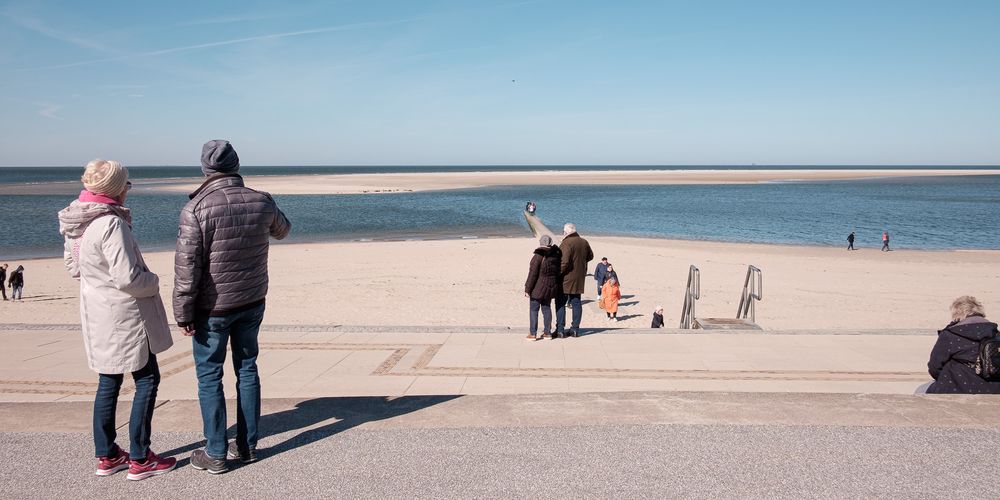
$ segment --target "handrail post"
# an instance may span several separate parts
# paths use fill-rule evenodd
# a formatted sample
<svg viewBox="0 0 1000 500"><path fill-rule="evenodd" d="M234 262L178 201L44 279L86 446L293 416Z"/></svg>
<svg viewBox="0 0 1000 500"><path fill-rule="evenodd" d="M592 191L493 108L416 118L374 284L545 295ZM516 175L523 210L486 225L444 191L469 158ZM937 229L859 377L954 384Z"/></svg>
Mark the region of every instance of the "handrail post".
<svg viewBox="0 0 1000 500"><path fill-rule="evenodd" d="M752 322L756 322L755 317L755 300L762 300L762 273L760 269L750 264L748 267L743 289L737 313L737 319L746 319L748 314Z"/></svg>
<svg viewBox="0 0 1000 500"><path fill-rule="evenodd" d="M700 298L700 270L692 264L689 268L689 274L686 287L684 301L680 323L680 328L685 329L690 329L695 318L696 307L695 306L696 300Z"/></svg>

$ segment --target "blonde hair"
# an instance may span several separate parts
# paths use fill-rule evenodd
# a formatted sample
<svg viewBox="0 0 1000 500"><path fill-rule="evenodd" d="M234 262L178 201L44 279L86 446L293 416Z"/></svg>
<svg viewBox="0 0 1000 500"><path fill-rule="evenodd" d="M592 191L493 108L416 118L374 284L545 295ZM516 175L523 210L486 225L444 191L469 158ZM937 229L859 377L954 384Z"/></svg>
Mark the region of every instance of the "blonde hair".
<svg viewBox="0 0 1000 500"><path fill-rule="evenodd" d="M953 301L950 307L951 316L953 321L961 321L971 316L977 315L985 317L984 307L975 297L966 295L959 297Z"/></svg>

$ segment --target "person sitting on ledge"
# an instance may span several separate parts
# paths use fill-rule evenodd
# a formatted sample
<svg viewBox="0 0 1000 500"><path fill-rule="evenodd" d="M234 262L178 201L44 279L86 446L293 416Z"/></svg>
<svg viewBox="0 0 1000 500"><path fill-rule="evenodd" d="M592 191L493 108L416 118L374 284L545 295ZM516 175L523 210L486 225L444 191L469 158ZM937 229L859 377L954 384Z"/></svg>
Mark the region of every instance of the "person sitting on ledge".
<svg viewBox="0 0 1000 500"><path fill-rule="evenodd" d="M927 393L1000 394L1000 382L990 382L976 374L974 367L979 354L981 341L998 334L997 324L986 320L983 305L973 296L963 296L956 299L951 306L952 322L938 333L939 337L931 352L928 364L929 373L935 381L927 388Z"/></svg>

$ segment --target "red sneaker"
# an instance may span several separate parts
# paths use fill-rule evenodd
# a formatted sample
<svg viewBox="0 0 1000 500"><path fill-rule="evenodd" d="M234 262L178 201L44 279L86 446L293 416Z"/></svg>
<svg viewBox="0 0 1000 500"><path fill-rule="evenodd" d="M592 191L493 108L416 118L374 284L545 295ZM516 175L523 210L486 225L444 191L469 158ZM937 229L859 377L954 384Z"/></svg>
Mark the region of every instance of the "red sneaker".
<svg viewBox="0 0 1000 500"><path fill-rule="evenodd" d="M163 458L156 455L149 449L145 461L130 460L129 471L127 477L128 480L142 480L150 477L164 474L174 469L176 462L176 458Z"/></svg>
<svg viewBox="0 0 1000 500"><path fill-rule="evenodd" d="M95 471L95 475L100 476L108 476L129 468L129 454L116 445L116 453L108 457L98 457L98 463Z"/></svg>

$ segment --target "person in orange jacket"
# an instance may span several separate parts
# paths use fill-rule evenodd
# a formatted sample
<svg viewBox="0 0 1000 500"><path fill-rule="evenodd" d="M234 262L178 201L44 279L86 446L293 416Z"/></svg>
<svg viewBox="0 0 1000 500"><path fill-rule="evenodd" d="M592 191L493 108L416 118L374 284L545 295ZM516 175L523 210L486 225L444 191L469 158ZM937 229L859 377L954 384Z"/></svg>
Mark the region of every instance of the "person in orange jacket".
<svg viewBox="0 0 1000 500"><path fill-rule="evenodd" d="M618 321L617 314L619 301L621 297L620 288L616 278L612 276L608 278L603 287L601 300L602 306L606 313L609 321Z"/></svg>

